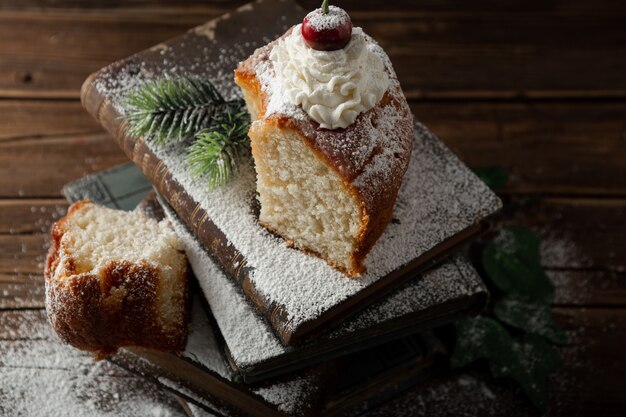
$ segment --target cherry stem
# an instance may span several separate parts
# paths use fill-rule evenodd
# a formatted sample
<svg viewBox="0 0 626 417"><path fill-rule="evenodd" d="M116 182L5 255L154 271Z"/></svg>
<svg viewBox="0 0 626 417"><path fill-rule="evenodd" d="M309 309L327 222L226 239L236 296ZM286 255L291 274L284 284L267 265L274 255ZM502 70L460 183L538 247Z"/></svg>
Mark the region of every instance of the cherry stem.
<svg viewBox="0 0 626 417"><path fill-rule="evenodd" d="M322 7L321 5L322 13L324 14L328 14L329 10L329 0L323 0Z"/></svg>

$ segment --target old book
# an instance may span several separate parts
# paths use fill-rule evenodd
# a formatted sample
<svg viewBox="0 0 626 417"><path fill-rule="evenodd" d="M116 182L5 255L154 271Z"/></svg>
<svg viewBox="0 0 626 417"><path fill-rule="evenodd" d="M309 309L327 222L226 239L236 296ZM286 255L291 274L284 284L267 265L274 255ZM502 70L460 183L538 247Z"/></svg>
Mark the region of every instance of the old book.
<svg viewBox="0 0 626 417"><path fill-rule="evenodd" d="M266 321L259 317L244 297L241 290L221 271L199 241L188 230L169 207L163 203L185 244L201 285L215 311L215 321L222 336L227 341L225 348L228 359L233 369L248 383L264 380L353 352L364 350L449 321L463 314L478 310L485 302L486 292L479 277L469 263L462 256L453 256L355 315L343 323L336 329L298 347L286 347L281 344ZM78 180L65 186L64 193L70 201L87 198L112 207L129 210L135 207L129 204L128 194L135 199L146 194L145 190L150 183L133 164L125 164ZM153 192L150 197L143 200L139 208L159 219L166 215Z"/></svg>
<svg viewBox="0 0 626 417"><path fill-rule="evenodd" d="M226 357L220 347L219 333L213 333L210 319L203 310L200 299L195 298L192 308L191 332L187 348L181 355L177 355L143 349L124 349L110 359L113 363L142 376L173 392L188 402L216 415L227 416L306 416L310 415L335 416L357 415L382 403L406 389L422 381L439 370L439 360L445 352L441 342L430 332L418 333L349 355L344 356L324 364L278 378L250 385L237 380L225 366Z"/></svg>
<svg viewBox="0 0 626 417"><path fill-rule="evenodd" d="M160 146L126 134L123 119L125 97L129 91L148 79L190 74L211 79L226 98L239 94L232 79L233 68L256 48L279 36L292 24L301 20L304 13L293 1L266 0L252 3L176 38L108 66L87 79L82 90L82 100L87 110L114 136L130 158L138 165L189 228L270 324L282 343L297 344L324 332L411 279L479 232L484 219L499 209L500 200L433 135L424 126L417 124L413 158L399 195L392 222L367 258L368 273L359 280L349 280L320 260L290 248L259 225L256 212L254 164L250 158L242 162L238 176L226 188L210 191L205 182L190 175L185 160L185 152L179 144Z"/></svg>
<svg viewBox="0 0 626 417"><path fill-rule="evenodd" d="M109 360L120 366L151 380L169 390L188 403L201 408L210 415L233 416L247 415L270 416L346 415L363 411L375 406L404 389L424 379L434 371L435 359L444 351L441 345L431 332L414 334L350 355L313 367L307 365L319 362L302 359L301 367L308 368L255 384L244 384L239 374L229 367L223 337L216 326L205 301L197 290L192 305L189 337L186 349L178 355L145 349L125 349ZM133 208L130 202L145 196L136 208L157 219L163 219L164 213L153 192L145 198L147 180L131 165L122 165L81 179L65 186L64 193L70 202L87 198L111 207L129 210ZM246 304L242 297L238 302ZM226 280L225 285L232 285Z"/></svg>
<svg viewBox="0 0 626 417"><path fill-rule="evenodd" d="M243 297L242 291L220 268L202 245L168 206L163 207L182 241L196 278L205 296L226 343L230 364L249 382L260 380L279 375L335 357L364 349L413 333L447 323L463 315L478 311L484 304L487 293L479 277L468 261L461 256L454 256L411 281L381 300L370 305L342 323L335 329L299 346L284 346L271 327Z"/></svg>

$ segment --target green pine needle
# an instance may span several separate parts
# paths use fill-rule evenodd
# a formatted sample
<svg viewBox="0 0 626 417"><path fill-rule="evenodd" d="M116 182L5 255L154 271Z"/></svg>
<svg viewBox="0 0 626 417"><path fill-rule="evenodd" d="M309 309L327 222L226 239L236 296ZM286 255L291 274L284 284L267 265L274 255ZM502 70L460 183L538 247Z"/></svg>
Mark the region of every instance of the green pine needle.
<svg viewBox="0 0 626 417"><path fill-rule="evenodd" d="M243 107L243 101L238 99L229 101L225 100L219 92L209 80L190 77L184 77L176 79L162 79L147 82L136 90L130 93L126 100L127 111L126 118L128 125L127 130L130 135L137 137L143 137L158 143L163 143L169 140L181 141L194 135L201 130L211 128L228 113L240 111Z"/></svg>
<svg viewBox="0 0 626 417"><path fill-rule="evenodd" d="M214 188L226 184L237 170L237 159L249 143L248 131L250 120L247 112L228 112L223 119L214 119L214 126L212 130L204 130L198 133L194 142L189 148L187 160L192 174L199 176L206 176L210 187Z"/></svg>

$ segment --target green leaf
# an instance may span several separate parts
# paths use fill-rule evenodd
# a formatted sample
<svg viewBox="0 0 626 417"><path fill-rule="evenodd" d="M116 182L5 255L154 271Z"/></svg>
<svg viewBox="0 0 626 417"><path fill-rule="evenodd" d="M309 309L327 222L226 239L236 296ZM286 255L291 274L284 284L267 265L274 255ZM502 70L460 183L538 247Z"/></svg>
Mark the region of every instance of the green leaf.
<svg viewBox="0 0 626 417"><path fill-rule="evenodd" d="M534 405L545 411L548 399L548 378L551 373L563 365L559 353L547 342L539 336L526 334L513 344L512 361L502 362L495 360L490 361L490 370L495 377L509 377L515 380L522 388Z"/></svg>
<svg viewBox="0 0 626 417"><path fill-rule="evenodd" d="M475 174L493 190L499 189L503 187L507 184L508 180L508 174L502 167L498 166L490 166L486 167L482 167L474 169Z"/></svg>
<svg viewBox="0 0 626 417"><path fill-rule="evenodd" d="M542 336L554 343L563 345L567 343L567 339L565 334L556 322L548 305L528 302L508 297L506 297L496 302L494 309L494 313L499 320L512 326L530 333Z"/></svg>
<svg viewBox="0 0 626 417"><path fill-rule="evenodd" d="M492 283L505 294L520 299L540 303L547 303L552 300L554 289L541 264L539 248L540 241L537 235L531 231L520 227L509 226L502 229L497 237L486 246L482 254L482 263Z"/></svg>
<svg viewBox="0 0 626 417"><path fill-rule="evenodd" d="M132 91L125 100L127 128L128 134L138 137L143 137L158 143L163 143L169 140L182 141L193 136L201 130L215 127L215 120L220 120L225 113L240 111L243 107L243 101L238 99L229 101L225 100L210 80L191 77L182 77L175 79L161 79L149 81Z"/></svg>
<svg viewBox="0 0 626 417"><path fill-rule="evenodd" d="M562 364L558 352L541 337L534 335L525 335L517 340L513 339L503 326L493 319L482 317L475 317L455 323L457 334L457 340L451 360L451 367L461 367L480 359L487 359L492 373L495 377L509 377L515 380L522 388L534 405L543 409L547 403L548 389L547 383L549 375Z"/></svg>
<svg viewBox="0 0 626 417"><path fill-rule="evenodd" d="M224 120L211 130L200 131L193 144L189 147L187 159L191 172L197 176L205 176L211 188L224 185L229 181L231 177L237 170L237 160L243 150L247 148L249 142L248 131L250 123L249 115L244 112L227 114Z"/></svg>
<svg viewBox="0 0 626 417"><path fill-rule="evenodd" d="M451 360L452 367L461 367L479 359L485 359L494 360L500 363L506 363L512 361L513 351L513 340L505 328L496 321L492 319L478 316L479 317L469 318L455 323L457 342Z"/></svg>

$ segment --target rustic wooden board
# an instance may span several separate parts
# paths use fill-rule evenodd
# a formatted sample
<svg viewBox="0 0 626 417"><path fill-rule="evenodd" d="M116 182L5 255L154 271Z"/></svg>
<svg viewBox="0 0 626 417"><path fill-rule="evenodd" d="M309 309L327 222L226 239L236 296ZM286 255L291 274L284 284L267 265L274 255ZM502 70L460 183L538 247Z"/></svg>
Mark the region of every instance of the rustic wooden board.
<svg viewBox="0 0 626 417"><path fill-rule="evenodd" d="M486 0L470 3L464 0L402 0L395 0L381 8L379 0L342 0L341 5L352 13L373 12L384 15L389 13L405 15L418 12L479 12L552 13L600 11L607 12L624 12L624 6L622 0L601 0L593 2L586 0L553 0L549 2L541 0ZM191 13L197 10L229 11L247 2L246 0L185 0L184 3L177 0L93 0L87 3L80 0L1 0L0 10L42 10L84 14L98 10L122 15L131 12L153 12L157 10L161 12L176 12L180 14ZM308 10L319 6L319 0L297 0L298 3Z"/></svg>
<svg viewBox="0 0 626 417"><path fill-rule="evenodd" d="M89 118L85 117L81 105L76 101L20 100L0 100L0 113L2 117L0 121L0 142L13 141L36 137L45 137L61 135L65 136L90 133L96 133L101 131L100 126Z"/></svg>
<svg viewBox="0 0 626 417"><path fill-rule="evenodd" d="M43 274L32 274L0 273L0 310L9 309L43 308L45 294Z"/></svg>
<svg viewBox="0 0 626 417"><path fill-rule="evenodd" d="M65 215L68 204L65 200L59 199L51 199L47 200L35 199L10 199L6 200L0 200L0 234L7 234L11 235L18 234L48 233L51 225L54 221Z"/></svg>
<svg viewBox="0 0 626 417"><path fill-rule="evenodd" d="M559 270L573 269L614 271L622 273L626 271L626 242L624 235L626 224L626 200L618 199L597 200L593 199L576 199L549 198L530 200L520 205L506 221L510 223L527 226L537 231L542 238L542 262L547 268Z"/></svg>

